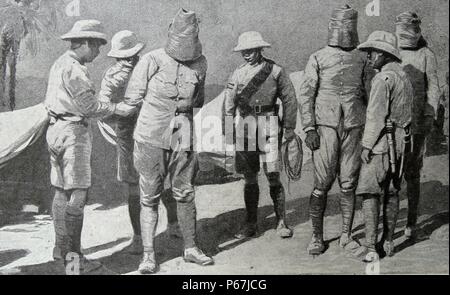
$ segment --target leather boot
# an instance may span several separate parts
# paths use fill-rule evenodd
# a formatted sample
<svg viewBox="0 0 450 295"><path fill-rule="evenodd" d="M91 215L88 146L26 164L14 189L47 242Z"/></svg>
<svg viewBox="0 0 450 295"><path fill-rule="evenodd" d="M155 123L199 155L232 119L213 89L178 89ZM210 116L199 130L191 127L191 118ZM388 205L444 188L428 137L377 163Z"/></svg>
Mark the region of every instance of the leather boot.
<svg viewBox="0 0 450 295"><path fill-rule="evenodd" d="M274 207L274 211L276 216L277 222L277 228L276 228L278 235L282 238L289 238L293 236L293 232L286 224L285 217L286 213L285 206L285 196L283 187L280 185L276 186L270 186L270 195L273 201Z"/></svg>
<svg viewBox="0 0 450 295"><path fill-rule="evenodd" d="M52 213L55 232L55 244L53 250L53 260L62 260L64 251L67 247L67 236L65 222L65 214L67 203L67 196L62 192L56 191L53 201L52 206Z"/></svg>
<svg viewBox="0 0 450 295"><path fill-rule="evenodd" d="M351 236L352 227L353 223L354 216L355 196L354 191L349 191L347 192L342 192L339 200L342 218L341 236L339 241L339 245L343 248L352 241Z"/></svg>
<svg viewBox="0 0 450 295"><path fill-rule="evenodd" d="M379 195L371 194L363 195L362 208L365 224L365 235L366 235L365 239L366 241L365 245L371 252L376 252L376 246L378 235L379 210Z"/></svg>
<svg viewBox="0 0 450 295"><path fill-rule="evenodd" d="M407 225L405 231L405 236L408 238L412 238L415 234L415 229L417 221L418 215L418 210L420 195L420 178L415 178L407 180L407 186L408 208Z"/></svg>
<svg viewBox="0 0 450 295"><path fill-rule="evenodd" d="M244 198L246 210L246 221L243 226L235 236L235 238L240 239L251 237L256 235L257 231L257 213L259 198L259 188L258 184L246 184L244 188Z"/></svg>
<svg viewBox="0 0 450 295"><path fill-rule="evenodd" d="M396 225L398 217L399 209L399 197L397 192L389 192L385 197L383 215L383 222L384 226L383 235L383 240L385 241L384 248L387 256L394 256L394 244L393 242Z"/></svg>
<svg viewBox="0 0 450 295"><path fill-rule="evenodd" d="M140 196L138 195L129 195L128 202L128 207L129 215L134 235L136 236L141 236L140 215L141 206L140 201Z"/></svg>
<svg viewBox="0 0 450 295"><path fill-rule="evenodd" d="M194 200L186 203L177 202L177 214L180 227L184 242L185 249L192 248L196 246L196 209Z"/></svg>
<svg viewBox="0 0 450 295"><path fill-rule="evenodd" d="M322 254L325 249L323 238L323 223L324 215L326 200L326 195L317 195L313 193L310 197L309 209L310 219L311 217L312 227L313 233L311 241L307 249L310 255L318 255Z"/></svg>
<svg viewBox="0 0 450 295"><path fill-rule="evenodd" d="M143 205L141 209L140 219L141 229L142 242L143 246L143 258L138 268L139 272L144 274L148 273L152 273L156 271L157 267L155 258L154 243L154 239L157 225L158 221L158 206L145 206Z"/></svg>
<svg viewBox="0 0 450 295"><path fill-rule="evenodd" d="M67 233L67 247L64 252L64 258L67 253L72 252L76 253L81 255L81 236L83 224L83 215L73 214L66 209L65 218L65 225Z"/></svg>

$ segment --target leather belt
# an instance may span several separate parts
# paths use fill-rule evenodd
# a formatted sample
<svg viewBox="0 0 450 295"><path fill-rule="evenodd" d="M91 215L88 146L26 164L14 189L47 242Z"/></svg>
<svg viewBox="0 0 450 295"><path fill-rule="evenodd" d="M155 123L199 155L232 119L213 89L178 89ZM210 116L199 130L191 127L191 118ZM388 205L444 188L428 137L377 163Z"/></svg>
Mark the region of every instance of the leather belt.
<svg viewBox="0 0 450 295"><path fill-rule="evenodd" d="M276 108L272 105L257 105L252 107L255 113L255 114L259 114L264 113L276 111Z"/></svg>

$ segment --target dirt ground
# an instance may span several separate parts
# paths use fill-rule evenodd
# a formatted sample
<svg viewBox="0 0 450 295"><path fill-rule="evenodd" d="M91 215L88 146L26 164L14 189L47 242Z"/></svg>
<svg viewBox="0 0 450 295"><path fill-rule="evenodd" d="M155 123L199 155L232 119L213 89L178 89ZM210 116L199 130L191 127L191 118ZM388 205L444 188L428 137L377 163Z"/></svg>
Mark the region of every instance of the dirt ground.
<svg viewBox="0 0 450 295"><path fill-rule="evenodd" d="M221 184L198 186L196 201L198 212L198 239L200 244L216 261L215 266L203 267L184 263L181 257L183 244L180 239L169 238L165 231L166 227L165 208L160 206L161 216L156 241L157 259L161 265L158 274L360 274L366 274L366 264L350 258L341 252L337 244L341 221L335 186L329 196L325 222L325 235L328 245L326 253L316 258L307 255L306 249L311 233L308 212L308 196L312 188L311 163L305 163L302 180L290 184L287 200L287 220L294 230L294 238L282 240L277 237L273 227L275 221L266 180L261 176L261 196L259 212L259 236L253 239L238 242L232 238L244 217L243 184L242 180ZM401 209L395 241L397 254L393 257L381 259L380 264L380 274L449 274L449 254L448 225L449 221L448 200L449 192L448 155L438 155L426 158L422 179L422 190L420 212L420 237L416 242L406 241L403 235L407 206L404 191L402 195ZM0 274L63 274L63 269L51 259L52 247L54 240L52 220L49 215L36 215L0 228ZM88 258L99 259L105 266L93 274L136 274L140 256L127 255L120 252L130 238L131 228L128 218L126 203L112 208L93 202L86 208L84 229L82 239L84 251ZM353 234L356 238L364 239L362 213L358 210L355 217Z"/></svg>

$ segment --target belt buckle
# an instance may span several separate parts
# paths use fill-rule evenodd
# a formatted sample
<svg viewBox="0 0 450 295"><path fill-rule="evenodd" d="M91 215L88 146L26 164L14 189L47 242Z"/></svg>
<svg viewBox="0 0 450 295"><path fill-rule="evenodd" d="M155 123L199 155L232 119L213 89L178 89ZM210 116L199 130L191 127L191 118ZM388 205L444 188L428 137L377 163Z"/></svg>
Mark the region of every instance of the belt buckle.
<svg viewBox="0 0 450 295"><path fill-rule="evenodd" d="M261 106L259 105L255 106L254 107L255 113L257 114L261 113Z"/></svg>

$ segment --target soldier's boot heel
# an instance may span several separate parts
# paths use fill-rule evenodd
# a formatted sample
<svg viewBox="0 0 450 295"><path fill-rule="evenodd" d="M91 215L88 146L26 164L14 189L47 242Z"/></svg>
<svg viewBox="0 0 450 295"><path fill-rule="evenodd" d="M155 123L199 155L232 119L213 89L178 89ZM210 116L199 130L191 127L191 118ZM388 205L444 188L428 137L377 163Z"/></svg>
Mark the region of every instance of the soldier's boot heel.
<svg viewBox="0 0 450 295"><path fill-rule="evenodd" d="M142 274L151 274L156 272L158 267L156 263L155 256L154 252L144 252L143 257L138 268L138 271Z"/></svg>
<svg viewBox="0 0 450 295"><path fill-rule="evenodd" d="M313 236L310 243L307 248L308 254L313 256L317 256L322 254L325 250L325 245L322 237L321 236L313 235Z"/></svg>
<svg viewBox="0 0 450 295"><path fill-rule="evenodd" d="M274 207L274 211L276 216L277 222L276 231L279 237L284 239L285 238L291 238L293 235L293 231L287 225L285 221L286 210L285 207L285 196L283 187L280 185L270 186L270 195L273 201Z"/></svg>
<svg viewBox="0 0 450 295"><path fill-rule="evenodd" d="M308 253L314 256L322 254L325 250L325 245L323 241L323 218L325 209L326 195L324 194L319 195L313 192L310 198L309 207L309 212L311 220L313 233L311 241L307 248Z"/></svg>

